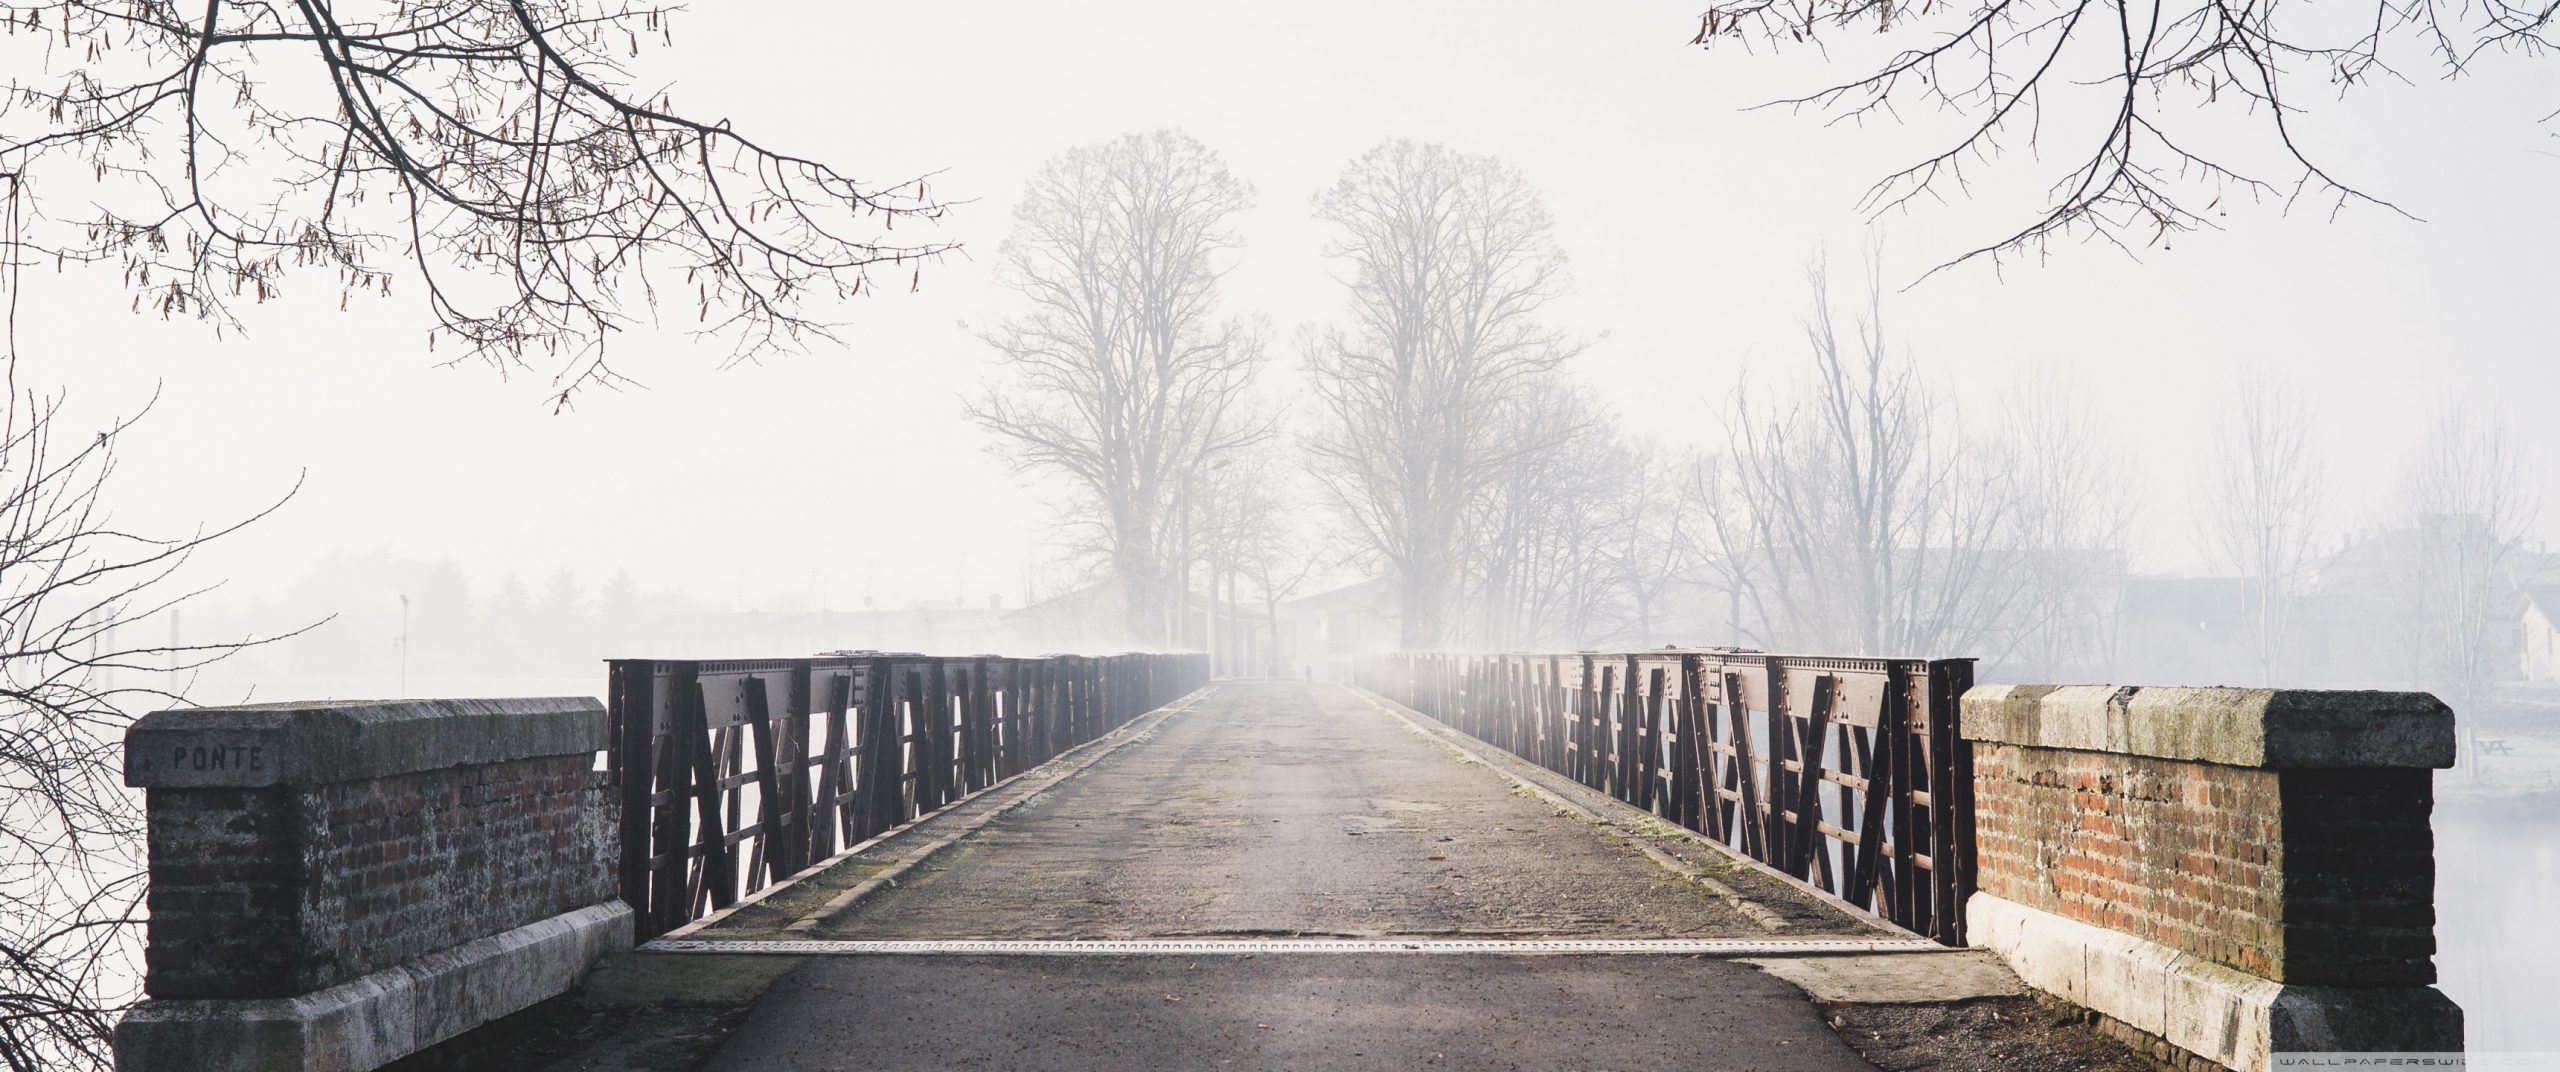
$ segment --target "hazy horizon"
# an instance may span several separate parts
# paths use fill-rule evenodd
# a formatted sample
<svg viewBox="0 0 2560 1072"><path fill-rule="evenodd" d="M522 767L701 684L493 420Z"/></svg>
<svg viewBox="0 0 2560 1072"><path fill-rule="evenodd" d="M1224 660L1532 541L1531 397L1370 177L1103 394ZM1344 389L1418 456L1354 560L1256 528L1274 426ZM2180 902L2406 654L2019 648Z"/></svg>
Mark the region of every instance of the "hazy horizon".
<svg viewBox="0 0 2560 1072"><path fill-rule="evenodd" d="M316 280L252 315L250 337L215 340L206 325L131 315L99 272L31 273L20 317L20 389L66 389L82 428L160 395L156 411L126 442L111 499L126 524L164 534L255 510L309 473L302 492L275 518L207 552L194 577L231 582L222 599L269 599L332 551L453 560L484 586L510 571L532 585L562 566L728 607L856 607L1023 592L1026 574L1055 587L1064 553L1040 487L1014 476L959 411L993 356L967 329L1008 307L987 276L1022 182L1047 157L1127 132L1178 126L1217 151L1257 193L1224 305L1274 325L1276 392L1292 387L1295 327L1337 320L1342 303L1307 202L1350 158L1388 136L1443 142L1516 165L1547 198L1574 280L1548 317L1589 346L1575 367L1632 430L1677 446L1720 442L1726 390L1746 369L1793 374L1807 260L1827 254L1842 285L1874 241L1893 285L2015 223L2028 201L1987 196L1868 223L1854 208L1860 190L1923 143L1928 127L1836 129L1755 103L1813 86L1822 73L1804 60L1689 48L1693 5L1630 5L1535 21L1477 5L1306 5L1249 20L1178 4L890 9L852 3L749 19L678 15L675 46L645 56L682 103L882 180L935 171L963 252L841 312L843 343L729 370L677 329L614 340L618 365L644 387L582 393L569 413L549 412L545 371L437 366L415 297L399 291L341 314ZM2560 206L2530 194L2560 174L2542 116L2560 85L2550 66L2509 61L2450 85L2374 86L2309 112L2299 128L2332 169L2423 218L2228 205L2227 231L2189 236L2136 260L2096 246L2003 270L1967 265L1892 293L1886 315L1976 421L1998 422L1998 392L2032 362L2064 365L2100 400L2139 471L2136 564L2156 571L2197 567L2187 514L2206 418L2243 364L2297 379L2321 405L2333 507L2326 544L2379 520L2378 500L2440 398L2499 405L2543 456L2560 436L2533 408L2560 385L2530 318L2560 256Z"/></svg>

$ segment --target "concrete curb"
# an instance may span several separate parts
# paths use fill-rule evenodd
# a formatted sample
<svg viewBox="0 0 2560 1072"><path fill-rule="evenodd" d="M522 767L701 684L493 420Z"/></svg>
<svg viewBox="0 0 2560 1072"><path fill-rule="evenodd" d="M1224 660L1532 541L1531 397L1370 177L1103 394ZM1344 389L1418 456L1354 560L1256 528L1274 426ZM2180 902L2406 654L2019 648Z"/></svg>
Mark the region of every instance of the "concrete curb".
<svg viewBox="0 0 2560 1072"><path fill-rule="evenodd" d="M1853 939L1315 939L889 940L682 940L653 945L652 953L811 956L1222 956L1298 955L1669 956L1727 959L1799 960L1821 958L1857 962L1883 957L1927 956L1942 961L1989 955L1985 952L1953 949L1922 940L1884 941Z"/></svg>

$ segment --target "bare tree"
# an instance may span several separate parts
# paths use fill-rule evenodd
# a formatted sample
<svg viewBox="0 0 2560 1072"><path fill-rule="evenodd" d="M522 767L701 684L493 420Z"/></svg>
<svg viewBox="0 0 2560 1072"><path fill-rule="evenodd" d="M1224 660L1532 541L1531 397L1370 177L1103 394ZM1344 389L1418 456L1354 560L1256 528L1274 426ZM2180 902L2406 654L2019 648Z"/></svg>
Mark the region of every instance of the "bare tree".
<svg viewBox="0 0 2560 1072"><path fill-rule="evenodd" d="M117 466L117 446L131 419L97 432L63 434L56 400L25 398L0 417L0 922L0 1065L13 1070L107 1068L112 1025L137 996L145 877L142 815L136 797L121 785L121 740L133 714L179 704L194 671L250 643L153 644L134 641L199 591L181 587L177 574L195 550L258 518L169 540L132 535L111 522L102 499Z"/></svg>
<svg viewBox="0 0 2560 1072"><path fill-rule="evenodd" d="M2291 651L2294 613L2308 583L2317 530L2322 522L2326 489L2321 460L2311 441L2315 418L2309 400L2289 385L2258 372L2245 372L2236 379L2232 397L2214 420L2210 460L2197 506L2198 541L2209 560L2245 579L2249 590L2249 643L2263 683L2271 684Z"/></svg>
<svg viewBox="0 0 2560 1072"><path fill-rule="evenodd" d="M1457 605L1464 609L1456 637L1475 647L1496 650L1579 646L1597 638L1604 621L1616 618L1616 551L1632 469L1629 452L1613 433L1604 405L1590 388L1551 374L1491 415L1500 454L1508 459L1465 515Z"/></svg>
<svg viewBox="0 0 2560 1072"><path fill-rule="evenodd" d="M2454 6L2370 0L2355 7L2182 0L2148 6L2087 0L1802 0L1716 0L1703 15L1694 45L1842 50L1851 69L1838 82L1775 103L1852 123L1916 113L1952 117L1949 137L1869 188L1862 207L1880 213L2012 181L1994 166L2006 162L2047 184L2041 206L2004 234L1955 259L2043 254L2058 240L2095 239L2124 247L2165 243L2179 233L2216 224L2227 200L2242 198L2337 208L2360 202L2390 207L2322 167L2298 125L2306 101L2375 81L2459 77L2492 53L2539 57L2551 48L2554 4L2500 0ZM2248 135L2230 137L2235 120Z"/></svg>
<svg viewBox="0 0 2560 1072"><path fill-rule="evenodd" d="M1674 458L1658 443L1640 439L1627 446L1627 478L1622 482L1617 510L1613 512L1614 540L1608 556L1614 585L1619 595L1622 624L1616 632L1644 648L1656 647L1668 618L1673 596L1696 579L1699 546L1694 502L1687 481L1696 459Z"/></svg>
<svg viewBox="0 0 2560 1072"><path fill-rule="evenodd" d="M10 266L32 261L119 265L135 310L239 329L241 306L279 298L298 277L336 289L339 304L391 293L395 278L428 307L427 350L549 373L561 403L581 386L616 379L604 356L607 337L667 310L692 311L695 330L727 344L732 361L828 334L810 303L872 291L875 271L906 287L945 243L890 240L888 229L943 213L921 179L878 184L675 108L665 91L636 89L625 61L647 42L672 42L669 8L604 0L396 0L352 6L340 0L210 0L187 10L169 0L0 0L0 63L8 107L0 110L0 169L9 225L0 248Z"/></svg>
<svg viewBox="0 0 2560 1072"><path fill-rule="evenodd" d="M1309 342L1308 375L1321 409L1320 425L1310 441L1325 489L1366 559L1383 565L1398 578L1402 640L1409 649L1431 649L1446 640L1463 550L1463 519L1515 457L1540 445L1504 440L1498 416L1574 350L1536 317L1564 283L1564 260L1540 197L1520 173L1495 159L1405 140L1391 140L1353 161L1333 187L1315 197L1315 214L1338 230L1326 252L1347 266L1350 326L1325 333Z"/></svg>
<svg viewBox="0 0 2560 1072"><path fill-rule="evenodd" d="M1974 653L1997 636L2011 588L2005 572L2007 473L1978 457L1949 404L1929 388L1908 356L1897 350L1885 326L1881 291L1871 254L1863 309L1845 332L1831 299L1827 269L1818 261L1807 271L1813 306L1804 326L1813 366L1786 405L1768 405L1747 388L1735 391L1727 450L1701 478L1702 507L1712 529L1715 564L1765 646L1876 655Z"/></svg>
<svg viewBox="0 0 2560 1072"><path fill-rule="evenodd" d="M2531 470L2527 451L2501 413L2453 403L2440 410L2403 475L2401 497L2415 542L2397 618L2408 625L2411 659L2419 681L2468 712L2483 700L2510 649L2504 644L2521 610L2523 587L2535 580L2523 552L2524 537L2538 519L2540 474Z"/></svg>
<svg viewBox="0 0 2560 1072"><path fill-rule="evenodd" d="M1229 668L1236 672L1257 668L1266 676L1279 676L1279 611L1281 603L1295 595L1326 564L1305 518L1302 467L1276 450L1277 440L1265 440L1239 452L1200 499L1207 520L1200 545L1212 577L1226 577L1229 607L1242 610L1244 584L1250 583L1268 629L1260 651L1241 650L1231 653Z"/></svg>
<svg viewBox="0 0 2560 1072"><path fill-rule="evenodd" d="M1182 572L1192 559L1185 523L1185 497L1220 456L1267 436L1270 423L1245 416L1239 404L1263 361L1262 332L1218 313L1218 282L1238 241L1229 221L1251 204L1251 188L1233 177L1216 154L1186 134L1166 129L1072 149L1042 166L1016 209L1014 231L1001 250L1003 279L1027 307L985 336L1002 360L1004 378L970 407L972 418L999 438L999 449L1019 468L1064 476L1074 489L1073 517L1119 587L1131 639L1166 641Z"/></svg>
<svg viewBox="0 0 2560 1072"><path fill-rule="evenodd" d="M2001 430L2006 435L2015 562L2009 577L2019 590L2009 618L2015 630L2013 658L2036 680L2070 680L2074 674L2103 675L2113 662L2136 496L2131 463L2109 438L2103 414L2078 383L2058 366L2042 365L2027 372L2002 401Z"/></svg>

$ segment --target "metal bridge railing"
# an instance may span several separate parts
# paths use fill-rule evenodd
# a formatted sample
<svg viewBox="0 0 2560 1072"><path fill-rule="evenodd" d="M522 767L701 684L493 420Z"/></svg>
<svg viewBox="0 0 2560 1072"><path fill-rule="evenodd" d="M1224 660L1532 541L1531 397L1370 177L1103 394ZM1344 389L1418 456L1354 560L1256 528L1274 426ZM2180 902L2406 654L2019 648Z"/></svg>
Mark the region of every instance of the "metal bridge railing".
<svg viewBox="0 0 2560 1072"><path fill-rule="evenodd" d="M1207 684L1206 655L1174 654L1008 658L851 652L813 658L713 661L610 660L611 776L620 798L619 889L636 914L639 941L654 938L889 829L958 801Z"/></svg>
<svg viewBox="0 0 2560 1072"><path fill-rule="evenodd" d="M1970 750L1956 732L1958 700L1972 682L1972 660L1826 658L1715 651L1662 650L1630 654L1388 654L1365 657L1355 666L1356 683L1482 740L1709 838L1889 921L1947 944L1964 944L1964 900L1973 893Z"/></svg>

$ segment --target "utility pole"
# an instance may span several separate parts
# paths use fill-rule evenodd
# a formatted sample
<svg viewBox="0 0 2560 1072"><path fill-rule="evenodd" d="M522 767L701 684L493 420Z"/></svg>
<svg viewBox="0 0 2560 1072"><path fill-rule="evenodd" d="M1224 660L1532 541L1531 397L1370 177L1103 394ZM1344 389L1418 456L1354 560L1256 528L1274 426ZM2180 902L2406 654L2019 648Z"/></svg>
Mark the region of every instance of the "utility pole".
<svg viewBox="0 0 2560 1072"><path fill-rule="evenodd" d="M1176 582L1177 594L1171 622L1170 650L1179 650L1184 646L1182 633L1187 630L1193 550L1191 539L1190 520L1196 473L1186 470L1183 480L1179 519L1179 568Z"/></svg>
<svg viewBox="0 0 2560 1072"><path fill-rule="evenodd" d="M398 594L401 611L401 630L396 645L399 650L399 681L398 698L406 698L408 694L407 682L410 646L409 620L410 616L410 598L404 594Z"/></svg>

